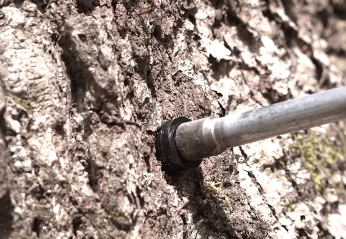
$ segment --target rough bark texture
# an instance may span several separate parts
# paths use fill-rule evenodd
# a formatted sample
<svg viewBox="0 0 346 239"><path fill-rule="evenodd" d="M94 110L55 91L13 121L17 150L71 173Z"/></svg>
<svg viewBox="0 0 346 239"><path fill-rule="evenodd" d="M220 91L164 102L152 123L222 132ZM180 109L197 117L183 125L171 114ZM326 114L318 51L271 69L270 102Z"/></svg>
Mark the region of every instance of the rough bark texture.
<svg viewBox="0 0 346 239"><path fill-rule="evenodd" d="M346 3L342 0L204 0L31 0L0 0L0 235L1 239L40 238L297 238L346 238L346 134L345 121L234 148L218 156L205 159L199 168L177 178L166 176L155 156L154 142L156 130L165 120L178 116L186 116L192 119L244 111L346 84Z"/></svg>

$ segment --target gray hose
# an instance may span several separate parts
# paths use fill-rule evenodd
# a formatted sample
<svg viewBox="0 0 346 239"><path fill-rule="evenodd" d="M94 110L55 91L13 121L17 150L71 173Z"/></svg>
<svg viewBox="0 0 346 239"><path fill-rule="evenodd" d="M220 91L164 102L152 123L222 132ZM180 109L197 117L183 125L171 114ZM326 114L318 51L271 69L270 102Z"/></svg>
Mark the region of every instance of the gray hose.
<svg viewBox="0 0 346 239"><path fill-rule="evenodd" d="M287 133L293 132L337 121L346 118L346 87L341 87L335 89L292 100L279 103L266 107L249 111L239 114L233 114L220 118L206 118L181 124L176 130L175 140L176 146L180 154L187 160L192 161L218 154L229 148L249 143Z"/></svg>

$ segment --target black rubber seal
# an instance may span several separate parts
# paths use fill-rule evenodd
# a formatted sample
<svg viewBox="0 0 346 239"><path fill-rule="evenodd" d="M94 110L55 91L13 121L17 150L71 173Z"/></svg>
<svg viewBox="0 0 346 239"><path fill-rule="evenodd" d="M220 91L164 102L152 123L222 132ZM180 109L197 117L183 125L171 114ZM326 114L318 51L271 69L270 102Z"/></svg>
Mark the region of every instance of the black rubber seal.
<svg viewBox="0 0 346 239"><path fill-rule="evenodd" d="M156 146L156 156L158 160L162 162L162 170L171 175L179 176L188 170L199 166L202 160L194 161L189 161L182 157L179 153L174 140L175 136L176 130L180 124L191 121L191 120L185 117L179 117L172 120L165 122L158 131L157 134L155 146Z"/></svg>

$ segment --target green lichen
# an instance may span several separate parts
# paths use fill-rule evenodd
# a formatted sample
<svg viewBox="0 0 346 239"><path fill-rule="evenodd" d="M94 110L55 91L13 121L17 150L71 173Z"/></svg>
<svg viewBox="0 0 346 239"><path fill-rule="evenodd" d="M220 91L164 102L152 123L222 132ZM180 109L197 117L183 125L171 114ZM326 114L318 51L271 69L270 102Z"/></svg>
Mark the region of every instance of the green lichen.
<svg viewBox="0 0 346 239"><path fill-rule="evenodd" d="M227 217L230 222L232 218L232 215L228 215Z"/></svg>
<svg viewBox="0 0 346 239"><path fill-rule="evenodd" d="M12 98L16 104L20 105L21 106L28 111L32 110L31 109L30 104L30 102L14 95L13 94Z"/></svg>
<svg viewBox="0 0 346 239"><path fill-rule="evenodd" d="M211 182L207 182L205 186L207 190L215 194L220 194L222 191L222 186L223 186L222 182L217 182L215 183Z"/></svg>
<svg viewBox="0 0 346 239"><path fill-rule="evenodd" d="M228 209L231 205L231 204L229 199L226 195L225 198L225 205Z"/></svg>
<svg viewBox="0 0 346 239"><path fill-rule="evenodd" d="M223 185L223 183L221 182L217 182L213 185L216 187L221 191L222 191Z"/></svg>
<svg viewBox="0 0 346 239"><path fill-rule="evenodd" d="M290 212L293 212L295 210L296 206L291 202L289 202L289 206L288 207Z"/></svg>
<svg viewBox="0 0 346 239"><path fill-rule="evenodd" d="M142 3L144 8L147 8L148 6L148 1L146 0L141 0Z"/></svg>
<svg viewBox="0 0 346 239"><path fill-rule="evenodd" d="M60 203L61 200L59 200L63 197L59 194L56 194L55 197L55 202Z"/></svg>
<svg viewBox="0 0 346 239"><path fill-rule="evenodd" d="M116 222L121 224L125 222L129 221L129 218L125 216L118 211L117 210L113 212L112 217L115 222L116 220Z"/></svg>
<svg viewBox="0 0 346 239"><path fill-rule="evenodd" d="M74 156L73 156L75 160L79 160L85 158L86 156L84 151L77 150L76 152L75 150Z"/></svg>
<svg viewBox="0 0 346 239"><path fill-rule="evenodd" d="M295 137L295 144L290 146L290 150L301 155L304 161L305 166L311 175L311 178L313 182L315 191L320 193L326 183L326 176L329 176L325 169L335 164L336 161L342 157L342 155L336 146L333 146L332 142L328 138L322 139L318 139L315 134L311 134L304 137L300 135Z"/></svg>

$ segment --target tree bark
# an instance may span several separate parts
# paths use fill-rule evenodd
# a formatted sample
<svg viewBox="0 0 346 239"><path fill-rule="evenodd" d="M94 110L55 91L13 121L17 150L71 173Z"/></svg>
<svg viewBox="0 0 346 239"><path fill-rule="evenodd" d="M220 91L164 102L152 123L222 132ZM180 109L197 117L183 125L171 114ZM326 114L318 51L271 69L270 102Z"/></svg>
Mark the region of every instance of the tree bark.
<svg viewBox="0 0 346 239"><path fill-rule="evenodd" d="M346 3L336 0L305 1L287 0L238 1L226 0L143 0L139 1L121 0L51 0L0 0L0 218L0 238L274 238L346 238L346 204L345 200L346 172L346 140L345 121L234 148L218 156L205 159L199 168L188 172L180 178L171 177L162 172L160 163L155 159L155 132L165 120L180 116L196 119L240 112L344 85L346 71L345 24Z"/></svg>

